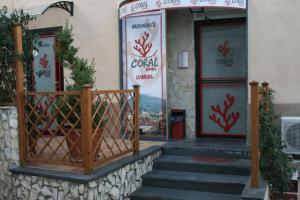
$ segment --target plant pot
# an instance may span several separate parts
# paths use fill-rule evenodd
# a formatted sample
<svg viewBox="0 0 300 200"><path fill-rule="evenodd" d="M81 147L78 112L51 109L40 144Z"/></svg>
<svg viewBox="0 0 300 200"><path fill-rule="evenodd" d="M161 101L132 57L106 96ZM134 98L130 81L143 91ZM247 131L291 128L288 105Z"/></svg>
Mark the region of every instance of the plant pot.
<svg viewBox="0 0 300 200"><path fill-rule="evenodd" d="M80 130L72 130L67 137L66 142L67 140L67 145L69 149L72 162L73 161L82 161L83 159L83 151L82 153L83 145L83 141L82 139L83 137ZM101 135L103 131L99 129L96 134L93 138L92 140L93 142L93 147L95 148L96 145L100 139ZM93 154L93 160L97 160L99 157L99 153L95 153L97 154ZM100 144L98 148L97 146L96 152L99 152L100 148ZM64 129L66 134L69 130L68 129ZM75 143L77 144L74 145L74 143ZM73 148L73 144L74 146ZM93 150L94 152L94 149Z"/></svg>

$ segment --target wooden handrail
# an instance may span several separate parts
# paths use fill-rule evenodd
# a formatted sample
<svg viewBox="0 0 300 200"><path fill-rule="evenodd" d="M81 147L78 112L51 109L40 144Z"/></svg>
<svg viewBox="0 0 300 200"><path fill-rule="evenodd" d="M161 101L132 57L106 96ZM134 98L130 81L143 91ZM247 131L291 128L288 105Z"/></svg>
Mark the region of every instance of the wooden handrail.
<svg viewBox="0 0 300 200"><path fill-rule="evenodd" d="M23 54L22 35L22 28L21 24L16 24L13 26L14 40L14 45L16 57L15 61L16 73L16 97L17 101L18 123L19 145L20 162L21 166L26 164L26 150L27 142L25 132L25 113L24 106L25 108L24 95L23 97L24 91L24 72L22 58Z"/></svg>
<svg viewBox="0 0 300 200"><path fill-rule="evenodd" d="M251 83L250 81L251 91L251 187L254 188L258 188L259 186L259 87L259 83L256 81L252 81Z"/></svg>

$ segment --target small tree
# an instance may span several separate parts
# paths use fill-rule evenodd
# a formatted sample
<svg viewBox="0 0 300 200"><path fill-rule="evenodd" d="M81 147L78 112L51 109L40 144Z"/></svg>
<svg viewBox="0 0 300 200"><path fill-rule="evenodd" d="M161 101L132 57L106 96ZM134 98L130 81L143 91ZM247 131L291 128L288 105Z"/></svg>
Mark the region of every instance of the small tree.
<svg viewBox="0 0 300 200"><path fill-rule="evenodd" d="M95 86L95 71L94 66L95 68L94 60L90 62L86 59L77 56L78 50L79 48L73 46L74 37L72 31L73 31L73 27L67 23L61 32L56 33L57 44L60 45L56 47L56 54L60 61L63 62L63 67L71 71L69 79L71 79L73 83L66 82L68 83L66 89L69 90L81 90L82 86L87 84L93 87Z"/></svg>
<svg viewBox="0 0 300 200"><path fill-rule="evenodd" d="M282 145L280 133L280 127L278 121L279 116L274 109L273 96L274 90L269 90L263 87L260 87L260 96L261 96L259 109L260 117L260 150L261 154L260 163L260 167L261 171L265 178L265 179L269 181L270 188L275 199L283 199L283 192L288 190L288 184L291 177L291 173L292 171L288 164L288 159L287 155L282 152L284 146Z"/></svg>

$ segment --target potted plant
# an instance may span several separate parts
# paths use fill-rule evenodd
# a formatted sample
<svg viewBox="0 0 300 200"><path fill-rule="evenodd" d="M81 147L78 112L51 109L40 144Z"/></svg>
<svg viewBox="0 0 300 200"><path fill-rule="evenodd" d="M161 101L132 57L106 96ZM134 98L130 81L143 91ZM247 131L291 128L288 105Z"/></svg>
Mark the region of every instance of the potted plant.
<svg viewBox="0 0 300 200"><path fill-rule="evenodd" d="M72 45L73 41L74 41L72 31L73 28L67 23L61 32L58 32L56 35L58 47L56 47L56 54L61 62L63 62L63 67L70 72L70 76L66 79L67 85L65 89L68 91L80 91L84 85L88 85L94 88L95 82L95 76L94 61L90 62L86 59L80 58L77 55L78 49ZM81 120L81 106L78 102L79 97L68 95L57 99L57 104L60 109L60 112L58 112L57 117L58 123L64 125L63 130L70 153L73 160L80 161L82 158L82 145ZM102 103L100 108L99 113L93 120L93 124L98 124L106 106L106 103ZM94 149L101 136L103 124L97 131L93 138L93 143ZM92 108L93 114L99 106L99 100L97 100L92 103ZM92 156L97 160L98 153ZM95 152L99 152L99 146L97 151Z"/></svg>

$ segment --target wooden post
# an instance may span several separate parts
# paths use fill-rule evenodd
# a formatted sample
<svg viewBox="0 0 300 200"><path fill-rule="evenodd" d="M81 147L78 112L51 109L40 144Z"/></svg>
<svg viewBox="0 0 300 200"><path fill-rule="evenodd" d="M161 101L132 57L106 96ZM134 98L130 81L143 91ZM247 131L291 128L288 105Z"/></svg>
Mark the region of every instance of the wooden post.
<svg viewBox="0 0 300 200"><path fill-rule="evenodd" d="M259 94L258 85L259 84L257 81L253 81L250 83L251 89L251 187L254 188L258 188L259 186L259 99L258 92Z"/></svg>
<svg viewBox="0 0 300 200"><path fill-rule="evenodd" d="M91 173L93 166L93 161L92 156L93 152L92 133L92 97L91 86L87 85L84 85L82 89L81 100L81 124L82 134L81 136L83 140L83 144L82 148L83 156L84 173L87 174Z"/></svg>
<svg viewBox="0 0 300 200"><path fill-rule="evenodd" d="M22 32L22 25L20 24L15 24L13 27L14 41L14 45L16 57L15 61L16 77L16 101L17 103L18 121L19 146L20 163L23 167L26 163L26 149L27 143L25 129L25 112L24 91L24 71L22 58L23 56Z"/></svg>
<svg viewBox="0 0 300 200"><path fill-rule="evenodd" d="M265 82L262 83L263 91L263 97L267 97L266 96L268 97L269 89L269 83L265 81ZM269 106L268 102L269 101L265 102L264 108L265 112L268 112L269 108Z"/></svg>
<svg viewBox="0 0 300 200"><path fill-rule="evenodd" d="M139 106L140 90L140 86L138 85L134 85L134 100L135 98L134 105L134 153L138 153L139 151L139 144L140 140L139 131Z"/></svg>

